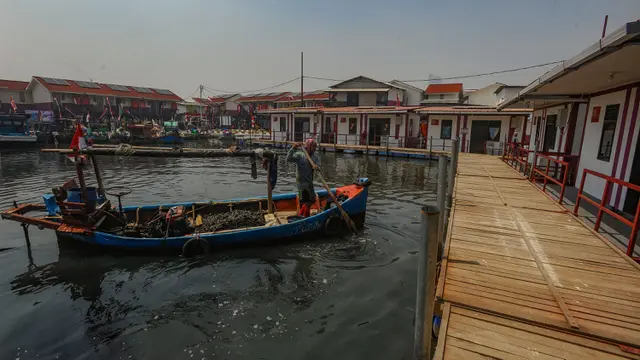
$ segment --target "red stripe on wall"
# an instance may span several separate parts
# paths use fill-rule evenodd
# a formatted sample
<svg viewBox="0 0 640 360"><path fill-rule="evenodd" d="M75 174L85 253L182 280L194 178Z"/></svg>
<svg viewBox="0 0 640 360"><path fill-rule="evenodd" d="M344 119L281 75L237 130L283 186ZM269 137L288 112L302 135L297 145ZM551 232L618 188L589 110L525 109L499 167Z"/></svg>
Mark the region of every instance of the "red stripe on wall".
<svg viewBox="0 0 640 360"><path fill-rule="evenodd" d="M612 169L611 176L615 178L616 176L621 150L626 124L626 119L627 117L629 104L630 100L631 88L628 88L625 93L625 99L622 111L622 116L620 128L616 146L614 150L614 160ZM620 190L620 186L614 184L614 187L609 189L612 193L615 186L616 190ZM615 203L619 202L616 198Z"/></svg>
<svg viewBox="0 0 640 360"><path fill-rule="evenodd" d="M635 98L632 112L630 125L626 143L624 155L622 160L621 173L620 178L624 180L630 153L638 115L638 110L640 102L640 86L636 90ZM622 189L622 187L618 187L616 194L616 200L614 206L615 208L619 208ZM640 154L635 154L634 156L640 155Z"/></svg>

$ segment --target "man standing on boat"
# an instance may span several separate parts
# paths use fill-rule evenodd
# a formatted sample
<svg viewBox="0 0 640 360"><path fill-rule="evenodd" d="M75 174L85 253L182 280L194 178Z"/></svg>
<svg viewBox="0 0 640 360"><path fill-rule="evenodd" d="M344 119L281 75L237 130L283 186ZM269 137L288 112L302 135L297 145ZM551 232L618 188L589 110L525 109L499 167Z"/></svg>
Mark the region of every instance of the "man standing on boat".
<svg viewBox="0 0 640 360"><path fill-rule="evenodd" d="M296 181L299 193L300 207L299 215L307 218L310 214L311 205L316 202L316 196L313 184L314 174L314 170L319 170L318 164L320 159L315 151L318 143L313 139L307 139L305 143L295 143L289 151L287 155L286 162L296 163ZM305 150L309 155L314 164L313 166L306 157Z"/></svg>

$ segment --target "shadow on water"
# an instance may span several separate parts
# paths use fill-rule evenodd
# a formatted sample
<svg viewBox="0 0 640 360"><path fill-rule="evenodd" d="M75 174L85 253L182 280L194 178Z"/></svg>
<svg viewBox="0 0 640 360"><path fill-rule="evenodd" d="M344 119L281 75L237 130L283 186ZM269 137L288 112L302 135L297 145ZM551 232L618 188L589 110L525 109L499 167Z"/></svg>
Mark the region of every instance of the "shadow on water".
<svg viewBox="0 0 640 360"><path fill-rule="evenodd" d="M434 197L435 167L429 167L426 162L376 158L325 153L322 157L323 175L337 184L350 183L359 175L373 179L364 229L361 234L274 246L228 250L197 259L186 259L174 256L155 257L102 255L58 248L54 234L32 230L33 265L27 260L22 231L15 223L0 222L0 230L9 234L3 247L16 247L0 253L0 265L5 269L0 276L0 304L7 315L0 325L0 358L76 359L91 358L177 359L181 358L278 359L282 358L337 359L370 358L409 359L411 354L415 287L415 268L420 206ZM136 190L126 203L151 203L183 199L221 199L264 193L264 179L250 179L248 161L188 161L184 159L143 159L101 158L106 182L115 185L128 184ZM14 197L20 201L37 200L40 194L74 173L63 161L34 152L14 154L35 165L35 170L15 174L11 169L21 160L3 155L1 167L11 175L0 180L8 186L0 196L0 203L4 208ZM294 169L282 161L279 167L278 192L294 191Z"/></svg>

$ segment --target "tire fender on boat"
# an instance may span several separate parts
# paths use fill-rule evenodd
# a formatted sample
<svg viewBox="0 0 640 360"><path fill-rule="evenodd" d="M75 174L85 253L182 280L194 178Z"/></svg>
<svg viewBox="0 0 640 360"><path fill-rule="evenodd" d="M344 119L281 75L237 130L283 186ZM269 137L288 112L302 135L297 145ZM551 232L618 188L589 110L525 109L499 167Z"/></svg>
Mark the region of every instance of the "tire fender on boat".
<svg viewBox="0 0 640 360"><path fill-rule="evenodd" d="M335 216L331 216L325 220L324 227L324 234L327 236L335 236L339 234L340 234L343 229L344 225L344 221L339 217Z"/></svg>
<svg viewBox="0 0 640 360"><path fill-rule="evenodd" d="M190 239L183 245L182 252L182 256L186 257L190 257L204 254L210 252L210 246L208 242L200 237L195 237Z"/></svg>

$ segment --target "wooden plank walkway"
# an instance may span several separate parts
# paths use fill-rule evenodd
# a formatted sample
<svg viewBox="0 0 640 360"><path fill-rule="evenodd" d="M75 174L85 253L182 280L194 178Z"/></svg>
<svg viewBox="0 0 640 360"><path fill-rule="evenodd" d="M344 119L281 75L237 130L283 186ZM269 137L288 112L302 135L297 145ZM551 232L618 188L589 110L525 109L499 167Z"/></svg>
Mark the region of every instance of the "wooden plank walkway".
<svg viewBox="0 0 640 360"><path fill-rule="evenodd" d="M554 330L547 335L550 354L556 355L553 349L557 341L564 342L564 337L553 335L571 333L573 337L601 343L623 344L640 348L640 266L624 254L607 240L583 224L497 157L460 154L452 211L436 295L438 300L453 309L464 308L475 310L482 315L473 316L454 309L448 323L449 329L462 330L467 322L489 322L508 321L523 326ZM513 337L495 336L483 340L492 349L503 349L504 343L520 346ZM464 354L456 344L455 350L447 354L445 345L443 356L447 358L473 358L453 354ZM448 344L449 337L455 338L453 345L462 339L447 332L440 340ZM520 357L495 353L479 352L484 355L500 358ZM524 340L533 342L539 339L532 335ZM499 323L498 326L516 327ZM631 352L622 355L632 357Z"/></svg>

